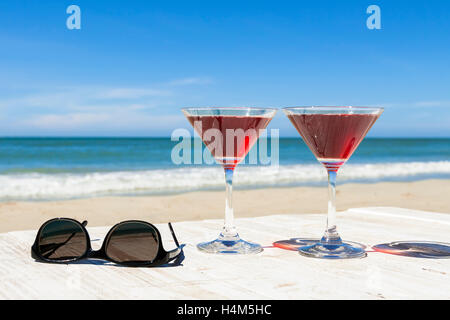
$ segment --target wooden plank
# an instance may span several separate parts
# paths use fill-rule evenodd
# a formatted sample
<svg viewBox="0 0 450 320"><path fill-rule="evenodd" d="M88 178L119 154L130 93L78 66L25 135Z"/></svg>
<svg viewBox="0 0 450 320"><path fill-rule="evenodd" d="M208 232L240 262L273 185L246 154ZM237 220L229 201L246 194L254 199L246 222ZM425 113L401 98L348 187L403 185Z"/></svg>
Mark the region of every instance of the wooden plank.
<svg viewBox="0 0 450 320"><path fill-rule="evenodd" d="M196 243L214 238L221 227L222 220L191 221L175 223L174 227L180 241L185 244L185 259L182 266L161 268L126 268L99 261L87 261L78 264L56 265L35 262L30 256L30 248L37 231L23 231L0 234L0 298L5 299L405 299L450 299L450 259L419 259L369 252L365 259L335 261L306 258L295 252L270 247L274 241L298 237L309 238L322 236L326 215L310 214L293 214L251 218L235 219L241 235L266 247L261 254L249 256L232 256L210 255L199 252L195 247ZM338 213L338 228L344 239L361 242L370 245L400 240L421 240L449 242L450 215L394 208L360 208ZM99 247L109 227L88 228L95 247ZM158 225L162 233L166 250L175 247L166 224Z"/></svg>

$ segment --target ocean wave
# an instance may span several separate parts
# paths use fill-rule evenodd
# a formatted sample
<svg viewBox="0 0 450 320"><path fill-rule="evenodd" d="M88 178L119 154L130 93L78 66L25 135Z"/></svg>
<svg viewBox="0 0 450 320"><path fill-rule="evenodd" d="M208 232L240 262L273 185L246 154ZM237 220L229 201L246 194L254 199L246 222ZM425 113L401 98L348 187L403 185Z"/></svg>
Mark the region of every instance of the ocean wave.
<svg viewBox="0 0 450 320"><path fill-rule="evenodd" d="M149 194L183 192L206 189L218 189L223 188L224 184L222 169L217 167L187 167L170 169L135 171L126 171L83 173L17 173L0 175L0 200L43 200L126 194ZM324 169L318 164L306 164L304 165L285 165L277 167L256 167L246 166L238 167L234 180L236 187L248 187L300 185L321 183L327 180ZM352 181L366 181L373 182L401 178L413 178L419 176L437 176L450 174L450 160L434 162L374 163L370 164L347 164L340 171L338 177L339 182Z"/></svg>

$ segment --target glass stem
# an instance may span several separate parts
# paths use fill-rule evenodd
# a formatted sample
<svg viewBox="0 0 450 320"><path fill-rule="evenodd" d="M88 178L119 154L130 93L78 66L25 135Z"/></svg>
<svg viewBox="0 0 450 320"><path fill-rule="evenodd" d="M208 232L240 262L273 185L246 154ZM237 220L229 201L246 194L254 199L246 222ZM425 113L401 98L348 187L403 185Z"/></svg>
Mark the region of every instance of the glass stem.
<svg viewBox="0 0 450 320"><path fill-rule="evenodd" d="M237 231L234 225L234 215L232 201L232 182L233 178L234 168L225 168L224 171L225 171L226 193L226 199L225 216L224 225L221 236L229 239L238 237Z"/></svg>
<svg viewBox="0 0 450 320"><path fill-rule="evenodd" d="M336 197L336 184L337 170L328 170L328 188L329 196L328 207L327 224L325 233L321 240L321 243L327 245L338 245L342 244L341 239L337 231L336 224L336 205L335 201Z"/></svg>

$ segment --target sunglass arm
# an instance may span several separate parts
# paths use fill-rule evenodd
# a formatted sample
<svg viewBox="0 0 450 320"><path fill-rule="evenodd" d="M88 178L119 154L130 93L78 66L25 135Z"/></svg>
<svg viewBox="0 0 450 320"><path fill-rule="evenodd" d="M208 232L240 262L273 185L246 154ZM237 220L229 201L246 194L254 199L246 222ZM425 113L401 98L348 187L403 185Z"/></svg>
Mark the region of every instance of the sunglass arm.
<svg viewBox="0 0 450 320"><path fill-rule="evenodd" d="M175 243L177 247L179 247L179 243L177 239L174 231L172 226L170 222L168 224L170 230Z"/></svg>
<svg viewBox="0 0 450 320"><path fill-rule="evenodd" d="M169 221L168 225L175 243L177 247L177 248L168 252L169 257L169 261L175 258L180 254L181 250L179 243L177 239L174 231L172 226L170 222Z"/></svg>

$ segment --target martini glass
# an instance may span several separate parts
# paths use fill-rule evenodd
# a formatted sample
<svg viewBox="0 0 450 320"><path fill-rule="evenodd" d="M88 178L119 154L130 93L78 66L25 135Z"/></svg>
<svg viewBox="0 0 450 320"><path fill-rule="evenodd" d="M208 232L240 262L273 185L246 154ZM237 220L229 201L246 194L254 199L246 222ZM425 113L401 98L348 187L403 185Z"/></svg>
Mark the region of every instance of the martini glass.
<svg viewBox="0 0 450 320"><path fill-rule="evenodd" d="M307 145L316 157L319 162L323 164L328 173L328 183L329 195L327 224L325 232L319 243L298 248L301 255L319 258L333 258L337 259L348 258L359 258L367 256L362 246L358 246L343 242L337 231L336 222L335 190L337 173L341 166L347 161L364 138L369 130L383 112L383 108L369 107L353 107L349 106L339 107L299 107L285 108L284 111Z"/></svg>
<svg viewBox="0 0 450 320"><path fill-rule="evenodd" d="M227 107L221 108L187 108L182 110L194 129L199 135L217 162L222 165L225 173L226 191L226 201L224 225L222 231L217 239L209 242L200 243L197 246L199 250L209 253L240 254L248 254L261 252L262 248L260 245L245 241L241 239L234 225L234 216L232 202L232 184L233 174L236 167L245 157L260 135L260 130L265 129L268 124L276 113L276 109L266 108L253 108L241 107L239 108Z"/></svg>

